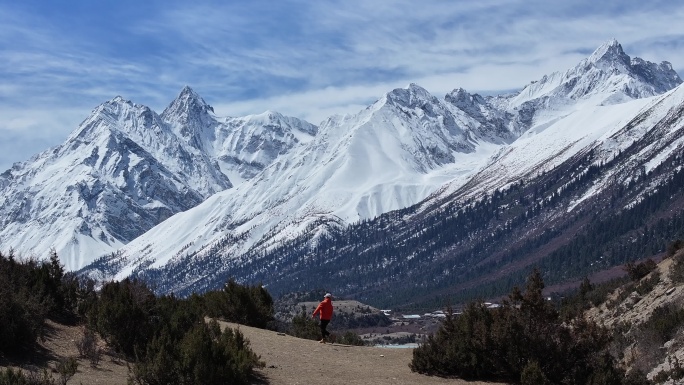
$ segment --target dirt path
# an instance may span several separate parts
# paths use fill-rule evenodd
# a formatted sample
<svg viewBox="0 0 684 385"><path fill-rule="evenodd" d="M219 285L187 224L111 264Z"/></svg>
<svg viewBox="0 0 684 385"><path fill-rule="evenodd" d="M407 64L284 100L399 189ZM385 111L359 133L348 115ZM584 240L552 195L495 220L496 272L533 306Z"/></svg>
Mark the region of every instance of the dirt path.
<svg viewBox="0 0 684 385"><path fill-rule="evenodd" d="M408 365L412 357L412 349L360 347L335 344L321 344L315 341L301 339L265 330L220 321L222 327L238 328L250 342L251 349L265 362L266 367L258 371L263 380L256 383L262 385L314 385L318 384L333 385L368 385L461 384L475 385L484 383L425 376L411 372ZM74 357L78 355L74 342L82 336L80 327L59 325L49 321L46 339L40 343L40 350L36 355L22 364L5 362L0 356L0 369L9 366L28 368L54 368L55 362L61 357ZM67 383L74 384L126 385L128 377L128 368L125 362L118 361L105 354L97 368L91 368L86 360L80 359L77 374ZM57 380L58 374L49 369L51 375Z"/></svg>
<svg viewBox="0 0 684 385"><path fill-rule="evenodd" d="M267 366L260 371L269 385L321 384L332 385L372 385L457 384L486 384L482 382L468 382L461 380L425 376L412 372L408 365L412 357L412 349L361 347L333 344L321 344L315 341L301 339L265 330L229 323L221 322L222 327L238 328L250 342L253 351L260 356Z"/></svg>

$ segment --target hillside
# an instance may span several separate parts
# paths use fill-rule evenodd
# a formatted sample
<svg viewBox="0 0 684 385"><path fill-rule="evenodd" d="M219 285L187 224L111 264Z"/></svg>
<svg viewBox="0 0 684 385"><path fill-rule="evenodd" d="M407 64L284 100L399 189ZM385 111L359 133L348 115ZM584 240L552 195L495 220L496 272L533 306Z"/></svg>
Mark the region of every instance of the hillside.
<svg viewBox="0 0 684 385"><path fill-rule="evenodd" d="M71 357L78 357L78 350L74 342L83 336L83 327L63 325L52 321L47 321L45 338L38 341L38 348L25 358L8 360L0 354L0 370L8 367L24 369L26 371L41 373L44 368L56 379L60 376L54 369L59 360ZM73 384L86 384L119 385L126 384L128 377L128 367L131 363L121 359L110 350L106 349L97 367L91 367L88 358L77 358L78 368L76 373L68 383ZM104 348L104 344L99 345Z"/></svg>
<svg viewBox="0 0 684 385"><path fill-rule="evenodd" d="M236 324L221 322L222 327L238 328L248 340L255 353L259 355L266 366L258 371L260 378L256 383L274 385L285 385L323 383L332 385L375 384L379 385L422 384L466 384L479 385L484 383L425 376L411 372L408 366L412 356L412 349L396 349L365 347L357 347L335 344L320 344L315 341L301 339L266 330ZM81 333L81 327L70 327L50 322L46 339L40 343L39 353L25 361L9 363L0 357L0 369L10 366L26 368L53 368L58 359L78 355L74 342ZM78 372L69 380L70 384L87 384L120 385L127 383L128 375L127 363L106 353L97 368L90 367L87 359L79 359Z"/></svg>
<svg viewBox="0 0 684 385"><path fill-rule="evenodd" d="M684 176L682 172L681 139L684 134L684 88L679 88L653 100L643 113L609 135L601 142L596 142L562 162L551 166L543 158L532 165L526 162L533 158L530 146L516 155L513 150L502 154L489 169L481 172L469 183L454 190L446 189L418 205L355 224L341 230L330 228L325 237L316 238L315 247L311 247L312 236L303 236L265 253L249 254L250 258L223 267L226 274L269 283L269 289L276 294L322 286L382 308L412 303L443 307L450 297L453 304L477 297L487 298L504 294L514 285L522 283L531 266L539 266L550 286L632 261L659 255L670 241L684 236ZM493 179L502 180L504 171L524 166L531 168L523 178L506 181L508 186L477 196L470 194ZM548 128L542 135L551 142L558 137ZM562 132L572 130L573 126L562 126ZM222 274L209 276L218 281Z"/></svg>
<svg viewBox="0 0 684 385"><path fill-rule="evenodd" d="M60 146L44 151L0 174L0 240L4 246L13 248L20 256L44 258L49 250L56 250L68 270L77 270L100 256L111 253L173 215L190 209L216 193L233 187L252 177L275 160L314 136L317 128L306 122L269 111L262 114L242 117L217 117L212 108L187 85L160 115L149 108L118 96L96 107Z"/></svg>
<svg viewBox="0 0 684 385"><path fill-rule="evenodd" d="M605 301L585 311L587 318L610 329L614 336L612 351L626 368L643 372L656 383L664 383L669 376L674 376L675 383L681 383L684 373L681 366L684 361L684 278L684 250L679 250L673 257L662 260L651 272L639 279L622 285L610 293Z"/></svg>
<svg viewBox="0 0 684 385"><path fill-rule="evenodd" d="M477 321L472 312L479 311L488 320L524 319L513 317L513 312L533 316L527 330L538 336L543 332L572 329L583 342L590 353L597 348L610 354L620 367L627 370L630 380L612 383L636 384L632 380L647 374L654 384L671 384L684 378L684 370L680 363L684 355L684 242L676 240L668 246L665 259L658 264L650 260L624 265L627 277L601 284L584 281L576 295L562 299L559 313L542 293L544 284L538 272L530 276L525 293L511 294L510 301L523 301L518 305L507 302L496 308L470 306L454 318L446 317L443 322L447 329L457 326L449 320L462 320L464 325ZM472 383L453 378L428 377L411 372L408 365L413 360L413 349L381 348L320 343L272 331L226 322L215 323L205 316L185 319L191 330L203 330L204 326L213 324L218 336L219 328L237 330L250 344L239 344L257 355L263 366L256 365L257 383L266 384L326 383L335 384L463 384ZM124 312L117 313L120 321L127 321L137 315L135 326L128 325L118 330L119 335L130 335L153 324L170 326L200 309L222 313L215 305L226 304L236 306L247 293L261 293L270 298L262 288L249 288L230 283L223 292L208 292L202 297L194 295L194 303L169 297L155 299L151 291L144 292L144 286L125 283L110 283L101 291L96 304L97 312L88 312L91 316L104 315L112 299L112 290L135 289L116 296L121 303L128 301ZM37 344L19 346L12 355L0 356L0 367L14 366L39 373L45 368L52 377L58 377L57 362L79 355L76 343L84 338L84 326L68 326L46 319L43 338L33 337ZM77 359L78 369L70 383L126 384L131 364L100 340L98 346L104 351L101 360L92 368L88 360ZM341 334L344 328L340 324L343 313L356 309L363 313L378 311L355 301L336 301L337 314L332 330ZM478 353L494 357L507 357L497 348L513 346L530 340L513 338L505 344L481 345ZM563 353L547 361L560 364L565 356L571 364L578 358L571 343L553 354ZM502 331L517 331L516 327L504 329L501 324L487 326L486 322L468 325L468 330ZM149 304L148 313L141 314L134 302ZM305 307L308 314L315 302L298 302L295 308ZM195 339L184 339L166 347L184 346ZM593 324L572 321L574 317L587 317ZM610 333L598 332L593 323L605 326ZM163 373L183 373L172 371L176 366L163 366ZM448 362L468 364L469 360L449 358ZM532 340L527 346L545 346L544 342ZM468 378L492 378L493 373L483 372L481 376ZM175 308L173 318L161 310ZM156 337L146 350L148 361ZM415 351L431 346L431 338ZM435 338L449 336L440 329ZM105 318L111 321L118 318L114 313ZM58 285L53 294L64 292ZM542 341L548 341L549 335L543 334ZM240 309L253 307L242 303ZM530 304L537 304L543 308L533 308ZM111 334L107 341L116 341ZM521 362L513 361L514 369ZM450 341L462 342L461 337ZM23 265L15 265L15 272ZM139 369L143 361L134 366Z"/></svg>

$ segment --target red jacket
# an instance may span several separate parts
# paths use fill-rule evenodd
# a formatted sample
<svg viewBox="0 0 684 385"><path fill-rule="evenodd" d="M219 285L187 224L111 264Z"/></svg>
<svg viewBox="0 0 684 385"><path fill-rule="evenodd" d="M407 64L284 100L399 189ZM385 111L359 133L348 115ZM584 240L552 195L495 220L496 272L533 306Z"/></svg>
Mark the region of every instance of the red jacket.
<svg viewBox="0 0 684 385"><path fill-rule="evenodd" d="M322 301L314 311L312 316L314 316L320 312L320 319L323 320L331 320L333 312L333 307L332 303L331 298L327 297Z"/></svg>

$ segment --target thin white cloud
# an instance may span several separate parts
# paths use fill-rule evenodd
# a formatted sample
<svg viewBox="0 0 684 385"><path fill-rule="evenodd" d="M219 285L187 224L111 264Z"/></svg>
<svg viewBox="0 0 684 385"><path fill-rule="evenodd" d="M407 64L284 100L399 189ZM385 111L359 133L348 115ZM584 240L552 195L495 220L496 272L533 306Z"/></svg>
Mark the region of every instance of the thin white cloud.
<svg viewBox="0 0 684 385"><path fill-rule="evenodd" d="M571 67L604 41L616 37L629 55L655 61L669 60L680 73L684 71L684 35L678 27L684 17L684 5L676 2L649 3L625 1L550 2L538 0L436 1L425 4L407 0L373 2L357 0L314 2L293 0L276 2L255 0L251 2L150 2L151 12L127 14L134 17L119 20L116 37L102 40L104 30L71 32L69 26L47 14L17 11L22 7L0 3L0 62L0 131L32 138L37 127L49 127L56 145L98 104L119 95L159 110L164 108L184 85L192 86L223 115L235 116L273 110L306 119L316 124L333 113L354 113L390 90L414 81L439 97L459 86L473 92L492 92L519 88L543 75ZM51 120L50 114L67 108L75 113ZM12 162L0 158L0 170Z"/></svg>
<svg viewBox="0 0 684 385"><path fill-rule="evenodd" d="M0 143L0 169L0 174L10 167L13 163L27 160L34 155L44 151L64 141L68 132L87 116L90 111L79 108L59 108L49 107L17 109L0 106L0 134L3 139ZM62 127L70 127L71 129L65 131Z"/></svg>
<svg viewBox="0 0 684 385"><path fill-rule="evenodd" d="M375 85L340 87L329 87L296 93L280 95L265 98L225 103L217 103L213 105L217 115L228 116L240 116L259 113L269 110L274 110L290 116L295 116L313 123L318 124L332 115L356 112L363 109L390 89L398 87L400 85L377 84ZM359 97L361 95L367 95L365 99Z"/></svg>

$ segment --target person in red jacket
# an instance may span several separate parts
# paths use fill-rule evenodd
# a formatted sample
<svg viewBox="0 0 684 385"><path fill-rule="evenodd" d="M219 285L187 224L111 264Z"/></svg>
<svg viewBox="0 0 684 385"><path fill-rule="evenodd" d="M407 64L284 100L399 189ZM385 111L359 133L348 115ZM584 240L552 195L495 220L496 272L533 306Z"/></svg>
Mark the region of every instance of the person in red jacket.
<svg viewBox="0 0 684 385"><path fill-rule="evenodd" d="M319 342L321 343L325 343L326 337L331 336L331 342L334 343L336 337L326 330L326 329L331 320L333 312L332 295L328 292L312 314L312 318L315 318L316 315L320 313L320 326L322 338Z"/></svg>

